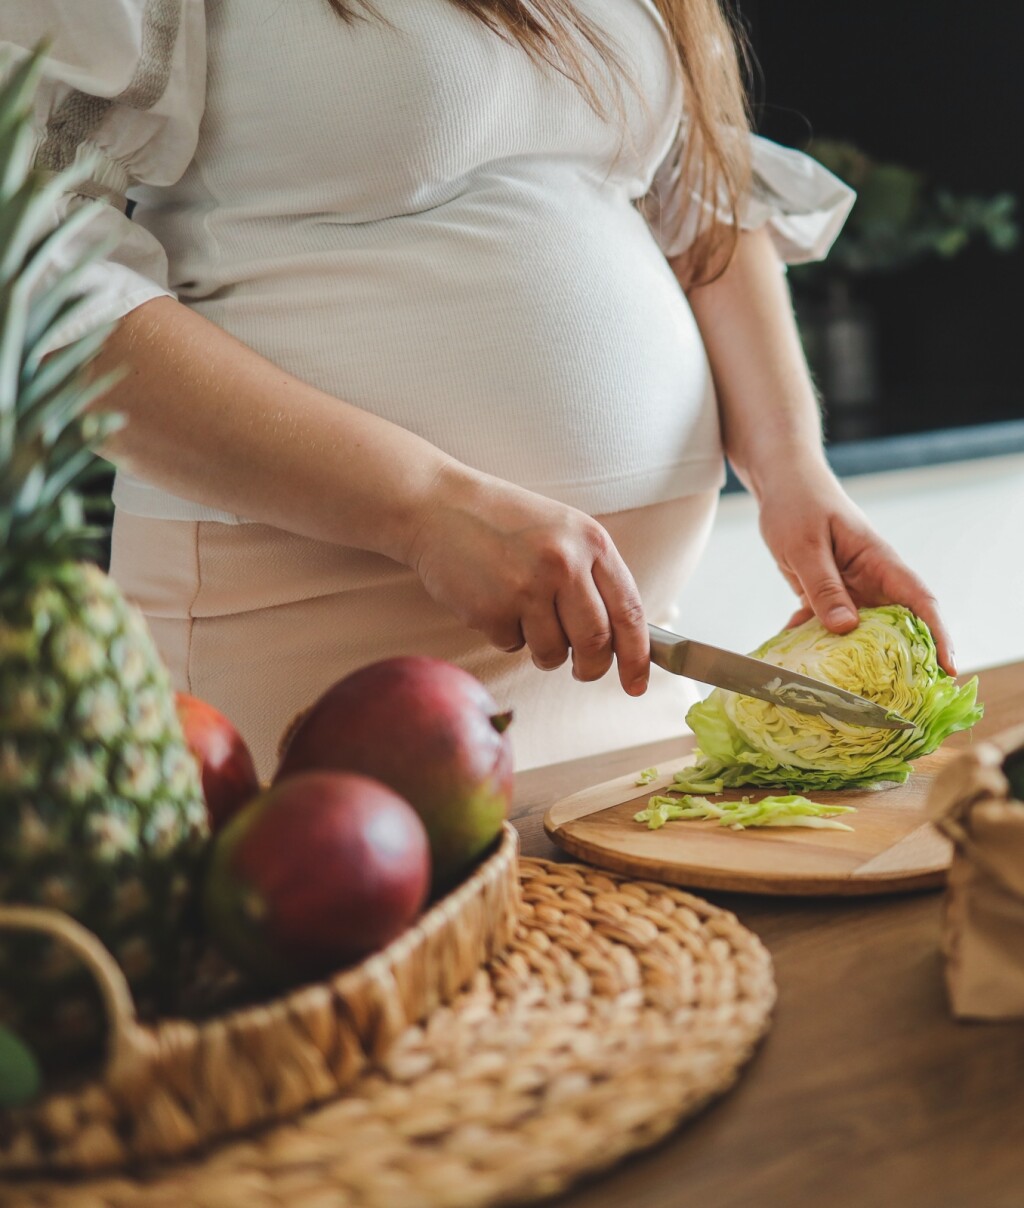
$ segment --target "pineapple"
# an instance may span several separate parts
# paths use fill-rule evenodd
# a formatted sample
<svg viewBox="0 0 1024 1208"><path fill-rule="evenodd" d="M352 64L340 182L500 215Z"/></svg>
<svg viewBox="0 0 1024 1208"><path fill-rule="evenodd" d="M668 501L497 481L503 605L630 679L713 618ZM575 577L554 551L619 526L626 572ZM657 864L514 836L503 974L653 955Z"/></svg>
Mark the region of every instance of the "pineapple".
<svg viewBox="0 0 1024 1208"><path fill-rule="evenodd" d="M31 168L28 117L42 58L39 51L8 75L0 90L0 901L52 906L73 916L100 936L124 969L142 1012L165 1008L192 950L208 827L198 768L185 742L168 676L142 616L87 556L100 532L86 524L80 488L100 466L89 447L116 426L117 418L85 412L110 381L89 381L87 367L107 332L94 332L46 358L47 341L77 305L76 281L95 249L66 274L54 272L52 249L80 232L96 202L81 206L53 232L46 221L55 193L67 187L70 174L56 180ZM62 947L31 933L0 933L0 1022L8 1025L46 1059L79 1053L102 1038L103 1016L90 979Z"/></svg>

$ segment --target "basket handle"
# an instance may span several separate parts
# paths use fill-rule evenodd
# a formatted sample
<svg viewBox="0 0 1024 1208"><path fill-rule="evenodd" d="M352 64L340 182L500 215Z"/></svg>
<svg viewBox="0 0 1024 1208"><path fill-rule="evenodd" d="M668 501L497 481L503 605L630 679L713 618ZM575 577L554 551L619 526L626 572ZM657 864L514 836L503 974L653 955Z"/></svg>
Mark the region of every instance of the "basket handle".
<svg viewBox="0 0 1024 1208"><path fill-rule="evenodd" d="M95 934L65 913L54 909L19 905L0 905L0 930L36 931L45 934L67 946L83 963L95 979L102 998L108 1026L108 1044L105 1076L107 1084L128 1090L150 1066L156 1051L155 1039L137 1024L134 1002L124 973L112 955Z"/></svg>

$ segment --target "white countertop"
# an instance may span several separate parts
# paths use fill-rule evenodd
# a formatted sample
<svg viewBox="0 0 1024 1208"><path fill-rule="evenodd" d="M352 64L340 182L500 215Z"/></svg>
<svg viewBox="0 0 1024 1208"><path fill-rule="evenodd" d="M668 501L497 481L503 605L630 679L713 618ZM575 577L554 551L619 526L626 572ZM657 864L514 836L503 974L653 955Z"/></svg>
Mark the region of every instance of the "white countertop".
<svg viewBox="0 0 1024 1208"><path fill-rule="evenodd" d="M924 579L936 595L952 634L960 667L983 667L1024 658L1024 452L846 477L846 489L888 541ZM751 650L783 625L794 609L794 598L757 533L755 504L746 493L723 494L708 550L682 598L678 626L685 635L742 651Z"/></svg>

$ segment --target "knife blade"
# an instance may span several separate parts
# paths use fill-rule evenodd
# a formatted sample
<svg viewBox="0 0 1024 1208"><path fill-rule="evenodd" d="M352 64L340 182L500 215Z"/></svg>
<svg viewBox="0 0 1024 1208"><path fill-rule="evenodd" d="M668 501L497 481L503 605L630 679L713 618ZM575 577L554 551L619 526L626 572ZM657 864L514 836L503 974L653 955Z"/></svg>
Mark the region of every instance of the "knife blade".
<svg viewBox="0 0 1024 1208"><path fill-rule="evenodd" d="M896 730L915 729L914 724L872 701L823 681L779 667L769 662L733 652L680 636L649 623L651 661L667 671L738 693L811 714L827 716L834 720L860 725Z"/></svg>

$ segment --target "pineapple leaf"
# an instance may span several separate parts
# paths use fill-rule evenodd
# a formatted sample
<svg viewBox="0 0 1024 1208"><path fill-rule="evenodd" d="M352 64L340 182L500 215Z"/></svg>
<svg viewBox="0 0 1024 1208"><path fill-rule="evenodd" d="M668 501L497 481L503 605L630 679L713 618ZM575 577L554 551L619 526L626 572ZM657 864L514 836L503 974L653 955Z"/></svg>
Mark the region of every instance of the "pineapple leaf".
<svg viewBox="0 0 1024 1208"><path fill-rule="evenodd" d="M78 447L73 451L62 456L59 468L56 472L52 471L47 475L44 469L44 483L31 507L26 510L26 514L36 511L40 507L57 501L63 494L66 488L75 483L83 470L90 466L95 456L94 452L89 447Z"/></svg>
<svg viewBox="0 0 1024 1208"><path fill-rule="evenodd" d="M101 527L85 524L81 502L76 495L66 495L60 500L58 530L55 534L50 530L54 523L52 516L48 521L42 513L37 513L31 525L24 530L19 524L19 536L29 530L34 539L46 541L48 556L46 562L39 562L28 543L22 542L16 547L4 553L3 566L0 572L0 587L15 582L21 590L33 581L44 579L52 573L52 565L66 563L91 556L100 540L108 536Z"/></svg>
<svg viewBox="0 0 1024 1208"><path fill-rule="evenodd" d="M82 555L104 532L85 522L80 489L107 471L91 446L124 423L120 415L88 411L120 375L107 373L90 381L87 369L109 336L110 327L95 325L73 341L65 335L72 320L84 328L81 308L87 299L87 269L110 250L112 241L89 238L87 228L105 203L68 197L93 169L95 156L55 174L31 168L33 93L44 66L42 46L6 76L0 67L0 588L20 593L29 579L44 579L59 562Z"/></svg>
<svg viewBox="0 0 1024 1208"><path fill-rule="evenodd" d="M9 140L0 139L0 198L5 198L15 191L30 169L35 143L35 139L30 128L26 126L16 130Z"/></svg>
<svg viewBox="0 0 1024 1208"><path fill-rule="evenodd" d="M82 277L91 264L109 252L115 244L115 239L96 241L84 252L79 252L73 264L55 280L47 281L45 289L39 288L42 279L54 262L58 254L89 224L105 203L98 201L90 201L72 211L59 226L49 233L32 249L21 271L26 296L34 292L26 329L26 341L34 346L41 341L47 330L55 324L55 313L75 291Z"/></svg>
<svg viewBox="0 0 1024 1208"><path fill-rule="evenodd" d="M93 165L90 161L51 176L34 169L0 209L0 281L6 281L19 274L33 244L43 238L53 224L53 217L62 198L84 179Z"/></svg>
<svg viewBox="0 0 1024 1208"><path fill-rule="evenodd" d="M64 189L77 181L83 173L77 168L57 175L44 185L39 173L29 173L21 189L0 206L0 460L9 457L14 437L13 414L18 396L17 381L27 334L31 290L47 266L44 250L50 245L46 237L39 238L36 228L44 216L49 217L54 203ZM76 233L95 212L100 202L85 206L82 217L75 216L72 233ZM30 247L35 238L39 255L30 257ZM91 261L98 254L94 249L82 258ZM15 248L20 250L20 258L15 258Z"/></svg>
<svg viewBox="0 0 1024 1208"><path fill-rule="evenodd" d="M20 485L17 486L12 505L12 512L15 516L31 514L39 510L46 482L46 469L42 461L35 461L25 466L20 475ZM37 450L31 445L26 445L23 452L28 456L34 456ZM17 468L14 477L18 482L19 472Z"/></svg>
<svg viewBox="0 0 1024 1208"><path fill-rule="evenodd" d="M115 413L94 414L90 412L80 417L76 424L70 426L54 425L40 432L38 439L42 442L47 462L57 467L65 457L78 448L85 448L93 453L92 444L101 440L112 431L121 426L121 417Z"/></svg>
<svg viewBox="0 0 1024 1208"><path fill-rule="evenodd" d="M8 195L0 212L0 280L7 282L16 278L32 242L43 234L43 217L62 194L52 188L55 177L44 183L44 177L33 170L21 182L18 188ZM43 200L44 196L47 204L44 211Z"/></svg>
<svg viewBox="0 0 1024 1208"><path fill-rule="evenodd" d="M49 316L37 316L33 313L36 308L35 298L28 318L32 330L26 330L23 353L22 380L27 385L36 380L40 366L55 351L54 334L59 325L65 329L79 314L87 309L90 302L89 295L76 288L77 282L70 283L65 293L63 281L59 288L55 288L53 299L47 294L45 305L50 312ZM81 276L86 266L79 266L73 275L77 278ZM55 296L61 293L65 294L63 298Z"/></svg>
<svg viewBox="0 0 1024 1208"><path fill-rule="evenodd" d="M72 543L76 533L82 527L83 521L82 504L77 495L69 493L61 497L56 505L59 518L59 529L57 537L52 544L54 549L67 548L70 539ZM41 540L47 537L52 518L48 518L45 512L40 511L26 518L25 531L35 538ZM26 549L23 555L34 562L30 549ZM62 556L58 561L64 561Z"/></svg>
<svg viewBox="0 0 1024 1208"><path fill-rule="evenodd" d="M103 396L122 375L118 372L111 372L96 379L86 386L76 385L72 379L70 383L62 381L45 394L33 398L30 406L26 406L19 429L19 439L30 439L50 426L66 422L67 400L67 389L73 389L79 393L84 407ZM106 429L105 436L123 426L124 422L120 416L115 425Z"/></svg>
<svg viewBox="0 0 1024 1208"><path fill-rule="evenodd" d="M23 351L22 380L26 385L34 380L43 362L52 355L55 349L55 332L59 326L67 336L68 326L89 304L89 296L77 288L79 278L87 266L79 265L72 275L75 279L65 291L62 281L60 287L53 290L54 298L49 297L49 291L40 291L33 299L29 311ZM44 316L35 316L37 297L45 292L46 296L45 308L49 313Z"/></svg>
<svg viewBox="0 0 1024 1208"><path fill-rule="evenodd" d="M105 340L109 330L105 327L90 332L52 355L36 376L34 383L36 389L29 391L19 382L19 388L9 396L0 387L0 484L3 480L2 465L12 454L16 438L32 415L40 389L49 397L48 413L68 415L68 398L79 395L74 411L78 412L111 386L118 375L104 375L102 391L86 385L81 376L86 363L92 359ZM11 306L16 316L4 325L17 332L19 316L27 312L28 307ZM28 434L35 430L29 421ZM0 358L6 349L0 348Z"/></svg>
<svg viewBox="0 0 1024 1208"><path fill-rule="evenodd" d="M0 142L7 143L15 132L27 124L33 98L42 73L45 55L49 45L48 39L43 39L35 48L33 52L14 68L4 81L0 98Z"/></svg>
<svg viewBox="0 0 1024 1208"><path fill-rule="evenodd" d="M32 380L34 391L48 393L63 385L74 385L77 375L84 365L92 359L102 346L110 330L109 325L89 332L75 341L52 353ZM19 404L23 418L32 401L31 395L26 406L26 394L23 389Z"/></svg>
<svg viewBox="0 0 1024 1208"><path fill-rule="evenodd" d="M75 288L74 282L66 288L61 281L52 291L53 297L47 295L45 300L33 301L32 312L39 305L51 312L48 316L29 315L29 325L34 330L26 330L21 379L25 393L23 399L30 398L34 385L38 379L38 371L44 360L53 353L52 343L54 330L59 326L70 323L79 312L86 309L90 300L88 296ZM72 274L77 278L81 275L83 265Z"/></svg>
<svg viewBox="0 0 1024 1208"><path fill-rule="evenodd" d="M122 426L123 418L119 413L100 413L85 417L91 421L80 430L67 429L59 433L40 433L30 445L37 451L49 484L38 498L37 506L49 506L61 492L73 485L77 487L81 476L75 471L78 464L91 464L91 459L99 456L93 447ZM17 495L18 479L12 474L7 487L8 496ZM23 518L26 513L15 506L12 511L15 518ZM82 452L85 461L74 461L76 452Z"/></svg>
<svg viewBox="0 0 1024 1208"><path fill-rule="evenodd" d="M24 308L14 305L15 287L4 283L0 288L0 465L6 463L13 454L17 424L18 382L20 366L20 353L23 341L25 325Z"/></svg>

